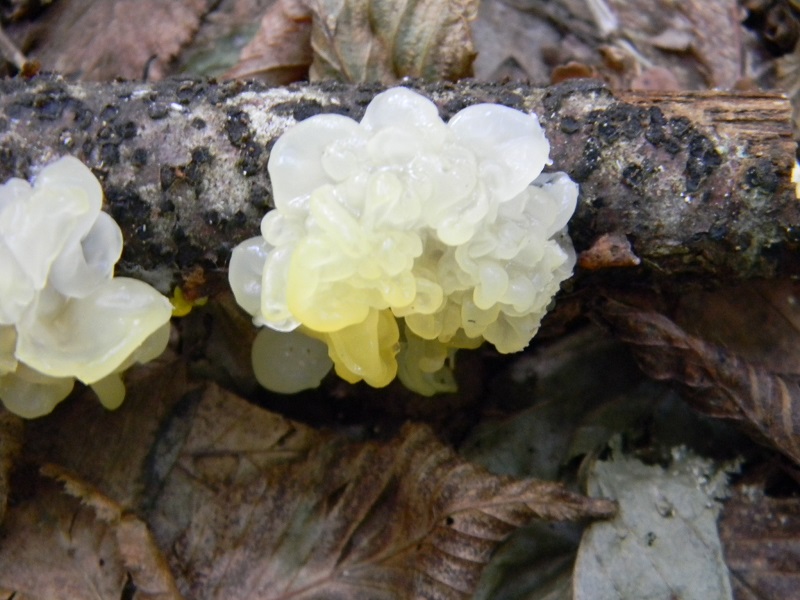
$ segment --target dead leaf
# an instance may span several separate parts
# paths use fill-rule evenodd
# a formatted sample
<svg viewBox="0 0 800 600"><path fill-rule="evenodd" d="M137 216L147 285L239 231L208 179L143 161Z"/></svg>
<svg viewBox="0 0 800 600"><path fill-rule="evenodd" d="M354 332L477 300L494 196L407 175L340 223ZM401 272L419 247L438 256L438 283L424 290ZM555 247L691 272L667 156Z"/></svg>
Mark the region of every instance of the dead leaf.
<svg viewBox="0 0 800 600"><path fill-rule="evenodd" d="M795 125L795 134L800 133L798 125L800 122L800 44L798 44L793 51L781 57L774 62L776 75L776 87L786 92L791 101L793 109L793 118Z"/></svg>
<svg viewBox="0 0 800 600"><path fill-rule="evenodd" d="M458 450L469 460L482 465L495 474L556 480L563 472L563 466L577 455L593 452L605 445L613 432L626 429L653 406L652 398L643 399L637 390L644 378L624 346L594 324L517 357L506 376L497 380L511 380L498 389L497 384L489 389L488 403L495 399L504 409L520 407L524 409L499 419L485 419L472 430Z"/></svg>
<svg viewBox="0 0 800 600"><path fill-rule="evenodd" d="M680 91L681 87L673 71L665 68L656 66L651 68L645 69L633 78L630 83L631 90L657 91Z"/></svg>
<svg viewBox="0 0 800 600"><path fill-rule="evenodd" d="M651 38L650 43L657 48L675 52L686 52L690 50L695 40L695 36L690 28L679 28L671 27Z"/></svg>
<svg viewBox="0 0 800 600"><path fill-rule="evenodd" d="M542 18L520 9L518 2L513 6L503 0L482 0L478 9L478 17L472 25L473 36L477 56L474 63L475 78L481 81L501 81L506 77L513 80L529 80L535 84L546 85L550 79L550 68L544 58L544 48L560 47L561 39L557 24L548 19Z"/></svg>
<svg viewBox="0 0 800 600"><path fill-rule="evenodd" d="M144 466L166 415L172 415L181 399L195 384L187 381L185 366L168 353L156 361L130 369L126 374L127 397L121 407L114 411L109 411L102 406L90 390L73 396L60 404L52 414L26 423L25 458L40 463L55 463L76 473L85 481L124 506L137 507L145 487Z"/></svg>
<svg viewBox="0 0 800 600"><path fill-rule="evenodd" d="M618 499L619 511L615 519L590 525L583 538L575 567L573 592L575 600L615 600L619 598L702 598L706 600L730 600L731 588L716 523L721 506L718 501L726 495L728 470L704 459L689 455L683 450L674 450L672 464L666 470L657 465L646 465L636 459L623 457L617 447L613 459L593 464L588 486L591 494Z"/></svg>
<svg viewBox="0 0 800 600"><path fill-rule="evenodd" d="M431 80L456 80L470 75L472 62L475 57L469 22L475 18L479 0L403 0L307 0L314 14L311 43L315 56L309 73L312 81L332 79L354 83L372 82L393 83L405 76Z"/></svg>
<svg viewBox="0 0 800 600"><path fill-rule="evenodd" d="M43 6L50 4L54 0L4 0L0 5L0 18L4 23L21 19L28 17L41 10Z"/></svg>
<svg viewBox="0 0 800 600"><path fill-rule="evenodd" d="M688 293L681 296L675 316L675 322L689 334L730 350L749 362L757 363L773 372L789 375L800 375L800 284L790 280L753 281L717 290L702 290Z"/></svg>
<svg viewBox="0 0 800 600"><path fill-rule="evenodd" d="M212 10L204 16L197 32L190 41L181 51L169 70L169 75L219 78L236 65L243 49L255 36L259 28L259 19L276 0L215 0Z"/></svg>
<svg viewBox="0 0 800 600"><path fill-rule="evenodd" d="M643 370L655 379L669 379L680 382L696 393L689 398L696 408L713 416L740 420L796 462L800 463L800 385L796 378L775 373L762 366L745 360L731 352L688 334L666 317L658 313L633 307L611 300L602 303L599 315L621 340L631 345Z"/></svg>
<svg viewBox="0 0 800 600"><path fill-rule="evenodd" d="M608 501L580 497L553 483L494 476L458 457L453 451L438 442L426 426L406 425L399 437L386 443L354 443L339 435L321 433L251 405L211 385L195 407L182 414L181 425L190 415L191 427L181 439L167 431L164 438L171 441L155 449L154 471L167 477L153 483L155 492L149 521L177 576L182 590L190 598L261 599L332 599L469 598L495 546L517 527L535 517L558 520L610 515L614 507Z"/></svg>
<svg viewBox="0 0 800 600"><path fill-rule="evenodd" d="M760 28L761 33L771 50L780 54L791 52L795 47L800 37L800 18L795 10L799 7L791 0L784 2L777 2L768 7Z"/></svg>
<svg viewBox="0 0 800 600"><path fill-rule="evenodd" d="M168 2L157 0L58 0L34 22L13 24L7 30L30 60L38 60L44 69L87 80L108 80L117 77L141 79L147 69L149 79L158 79L163 76L169 63L196 32L203 17L215 2L211 0L172 0Z"/></svg>
<svg viewBox="0 0 800 600"><path fill-rule="evenodd" d="M772 598L796 598L800 586L800 498L795 496L778 498L767 496L764 491L763 482L743 481L735 489L731 499L726 504L719 523L720 533L724 547L726 562L731 572L734 591L738 600L756 600Z"/></svg>
<svg viewBox="0 0 800 600"><path fill-rule="evenodd" d="M224 74L224 78L257 78L271 85L283 85L306 78L313 58L311 47L311 21L312 13L305 0L277 0L266 12L262 18L259 30L251 41L243 48L238 63Z"/></svg>
<svg viewBox="0 0 800 600"><path fill-rule="evenodd" d="M0 406L0 524L2 524L7 504L7 500L10 490L9 481L11 472L21 451L23 432L23 422L21 418L11 413Z"/></svg>
<svg viewBox="0 0 800 600"><path fill-rule="evenodd" d="M472 600L563 600L571 597L573 567L581 530L573 524L562 524L557 527L547 523L537 523L529 527L522 528L513 534L495 553L489 566L485 569L477 590Z"/></svg>
<svg viewBox="0 0 800 600"><path fill-rule="evenodd" d="M610 79L620 87L629 88L632 80L638 79L637 84L641 89L644 83L675 85L680 89L731 88L741 76L743 37L737 0L722 0L711 2L704 0L688 0L678 3L671 0L604 0L588 2L591 7L604 7L605 16L600 22L609 24L597 30L602 38L615 41L617 46L635 58L639 68L631 69ZM587 19L586 1L566 3L576 17ZM642 70L649 70L657 66L664 71L651 73L650 82L639 79ZM666 75L667 71L673 75L669 79Z"/></svg>
<svg viewBox="0 0 800 600"><path fill-rule="evenodd" d="M122 517L116 528L116 538L118 549L127 570L138 592L137 599L142 600L181 600L182 597L178 591L166 560L156 544L152 534L144 523L133 515L127 514Z"/></svg>
<svg viewBox="0 0 800 600"><path fill-rule="evenodd" d="M32 495L17 503L9 510L0 547L0 594L9 594L14 598L35 598L39 600L54 600L64 598L90 598L116 600L122 597L135 597L142 600L180 600L179 595L163 558L153 542L145 525L132 515L124 514L122 507L58 467L50 466L45 471L49 474L44 478L31 473L26 479L26 487L32 487ZM54 476L64 485L66 493L53 480Z"/></svg>

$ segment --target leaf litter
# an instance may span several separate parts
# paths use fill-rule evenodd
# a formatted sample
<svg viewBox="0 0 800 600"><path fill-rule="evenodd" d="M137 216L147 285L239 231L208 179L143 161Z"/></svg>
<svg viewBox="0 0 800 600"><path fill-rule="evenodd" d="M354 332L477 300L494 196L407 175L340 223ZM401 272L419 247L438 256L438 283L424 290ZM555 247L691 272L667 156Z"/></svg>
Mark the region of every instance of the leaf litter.
<svg viewBox="0 0 800 600"><path fill-rule="evenodd" d="M687 397L696 408L712 416L737 420L749 428L760 439L772 444L796 462L800 462L800 383L794 376L772 371L767 367L749 361L726 349L688 334L663 314L631 306L612 300L601 303L600 318L610 326L618 338L631 345L643 370L656 379L677 381L693 393Z"/></svg>
<svg viewBox="0 0 800 600"><path fill-rule="evenodd" d="M461 446L465 456L496 471L520 477L532 476L567 481L588 472L593 472L611 439L622 435L626 448L615 450L618 459L639 466L644 458L650 463L667 464L680 444L715 458L705 460L709 465L724 464L736 458L744 438L731 427L687 411L684 403L668 385L645 379L623 347L599 328L589 327L564 337L514 361L502 385L489 392L504 399L516 394L527 396L530 407L501 418L485 419ZM569 597L580 573L572 568L579 550L586 560L609 561L615 552L597 545L586 548L587 538L581 540L582 528L568 523L520 528L501 546L483 576L475 597L480 599L525 600ZM593 487L594 493L613 498L621 497L617 490ZM666 568L664 578L678 580L681 575ZM675 473L671 469L658 475L668 481ZM640 495L635 500L649 506L649 498ZM634 587L638 577L627 576ZM652 551L666 550L663 544Z"/></svg>
<svg viewBox="0 0 800 600"><path fill-rule="evenodd" d="M142 79L146 73L150 79L159 79L166 74L170 63L190 40L199 27L201 20L214 4L213 0L171 0L167 2L156 0L58 0L48 7L38 19L11 24L7 31L27 57L39 61L43 69L86 80L102 81L120 77L132 79Z"/></svg>
<svg viewBox="0 0 800 600"><path fill-rule="evenodd" d="M277 0L265 13L261 20L259 28L252 40L242 49L237 63L223 75L227 78L256 78L273 85L279 85L301 80L306 77L313 58L311 45L312 13L306 0Z"/></svg>
<svg viewBox="0 0 800 600"><path fill-rule="evenodd" d="M28 495L12 507L4 524L4 541L0 548L0 593L9 597L47 600L62 598L86 598L117 599L125 596L125 589L138 590L138 598L156 600L177 600L181 598L170 572L146 525L115 502L61 468L45 464L40 473L25 473Z"/></svg>
<svg viewBox="0 0 800 600"><path fill-rule="evenodd" d="M355 83L375 82L390 83L406 77L455 80L471 75L471 66L475 56L469 23L476 17L478 0L406 0L399 3L394 0L278 0L263 16L258 32L243 50L238 63L226 74L230 77L258 77L271 83L295 81L308 77L313 81L330 79Z"/></svg>
<svg viewBox="0 0 800 600"><path fill-rule="evenodd" d="M176 447L162 452L173 461L167 470L156 457L156 470L170 473L151 500L150 518L161 546L172 550L167 554L189 597L252 598L468 598L495 546L517 527L534 518L561 520L607 516L613 512L613 503L580 497L553 483L495 476L461 459L422 425L406 425L398 436L386 443L353 442L339 435L323 433L255 407L211 385L193 409L192 426Z"/></svg>
<svg viewBox="0 0 800 600"><path fill-rule="evenodd" d="M7 520L8 534L0 551L26 553L0 561L0 588L46 598L55 585L84 586L87 577L106 597L118 599L125 572L136 574L131 585L167 595L170 572L180 593L189 598L469 598L496 546L513 531L533 519L570 520L613 515L613 502L576 495L557 483L492 475L439 442L427 426L410 424L388 442L354 440L343 434L320 431L248 403L210 383L198 388L185 382L173 363L139 371L129 384L132 395L116 413L105 413L88 397L74 399L52 416L31 424L26 464L53 464L45 472L67 484L67 495L39 476L25 478L32 489L16 498ZM59 577L37 577L22 586L17 564L43 565L52 537L71 540L58 556ZM31 524L45 519L56 525L28 538ZM67 535L71 522L80 523L80 535ZM92 557L101 557L106 569L91 563Z"/></svg>
<svg viewBox="0 0 800 600"><path fill-rule="evenodd" d="M473 47L469 26L475 4L446 3L451 13L431 16L429 3L409 3L406 18L380 13L384 29L373 31L365 10L386 6L381 2L310 2L306 5L275 5L238 68L274 81L304 77L309 51L317 73L344 80L393 82L405 74L437 79L468 74L476 48L493 60L474 65L482 80L524 76L543 84L556 73L600 77L616 87L675 89L739 86L744 81L765 82L772 76L754 43L755 35L741 27L739 7L734 0L717 3L692 2L677 8L668 0L656 3L610 0L483 2ZM193 417L219 390L188 383L182 376L153 379L130 398L131 407L108 415L91 402L72 400L49 419L27 424L27 444L17 472L30 473L30 465L53 461L74 471L69 480L85 492L82 505L39 475L10 489L11 507L4 534L24 510L36 510L36 497L46 497L45 509L65 502L75 528L84 522L86 543L97 546L98 527L112 527L94 513L104 497L126 515L141 514L129 545L152 559L145 570L158 582L157 555L147 541L150 531L186 590L205 572L193 570L213 553L198 540L222 540L219 550L242 540L260 549L250 537L226 538L229 521L208 508L205 514L224 531L183 520L180 527L163 516L165 494L168 490L238 506L243 497L253 508L259 462L245 450L218 452L212 443L187 457L184 446L197 425ZM797 327L787 294L769 285L683 299L678 316L640 309L603 315L618 337L628 342L651 375L681 382L693 407L748 425L761 440L770 440L795 460L796 364ZM151 2L59 0L45 10L41 22L10 24L20 47L42 59L44 68L57 68L85 78L160 76L185 63L175 59L193 48L195 32L211 23L219 6L245 6L245 0L174 2L175 16L149 9ZM523 412L481 430L481 453L494 468L525 477L525 469L564 478L579 459L584 472L597 464L597 451L615 431L634 432L650 416L641 391L620 393L614 398L541 398L537 389L527 398L520 392L511 403ZM734 592L744 599L791 589L792 541L792 497L775 497L765 485L739 486L722 515L727 560L734 570ZM514 566L490 589L502 591L494 598L555 598L570 594L572 560L581 530L568 525L547 544L554 529L537 524L518 530L496 556ZM422 426L408 426L393 440L365 442L310 429L305 457L357 471L341 488L313 504L307 489L274 485L277 494L301 494L291 502L311 515L324 514L329 520L306 519L300 525L338 522L320 507L336 508L367 467L360 453L369 451L388 461L391 447L400 463L415 455L404 445L422 435ZM0 436L0 500L4 499L3 479L19 452L19 431ZM161 592L133 574L112 580L111 597ZM795 87L796 55L784 50L775 77L785 88ZM525 437L503 438L533 423L537 431L535 447L549 458L527 461ZM300 29L285 29L293 15L307 29L307 15L318 26L313 50ZM231 41L220 45L228 53L254 25L241 21L229 25ZM789 1L745 3L753 15L764 4L771 12L788 9ZM560 548L554 561L537 561L542 547ZM672 413L659 425L680 441ZM162 32L158 39L137 35L136 48L130 34L137 29ZM537 580L522 597L519 573ZM485 44L525 22L503 41ZM251 12L264 10L262 3L248 0ZM307 479L325 483L325 476L308 472ZM227 408L242 401L232 395L223 403ZM301 547L324 563L300 536ZM457 560L447 574L465 572ZM121 556L119 539L107 547ZM224 573L214 572L221 587L227 584ZM655 389L654 403L660 407L663 393ZM747 529L753 519L770 526ZM115 56L118 39L127 50ZM607 9L589 15L586 6ZM195 476L193 484L172 478ZM771 554L773 546L785 549L783 555ZM761 316L751 308L770 306ZM779 574L770 587L770 568ZM475 582L474 568L463 581ZM203 546L196 556L185 550ZM316 564L296 576L307 577ZM116 562L118 570L135 563ZM303 456L286 458L301 465ZM97 40L88 50L87 35ZM350 547L344 559L358 555ZM264 440L249 440L254 449ZM97 573L88 563L84 573ZM231 565L242 566L226 553ZM559 411L560 401L571 409ZM367 526L351 524L356 532Z"/></svg>
<svg viewBox="0 0 800 600"><path fill-rule="evenodd" d="M731 580L736 597L743 600L756 600L764 598L793 598L800 587L800 497L769 492L770 479L780 479L782 468L778 468L773 464L755 471L737 483L726 506L719 523L721 537L724 545L726 562L731 572Z"/></svg>

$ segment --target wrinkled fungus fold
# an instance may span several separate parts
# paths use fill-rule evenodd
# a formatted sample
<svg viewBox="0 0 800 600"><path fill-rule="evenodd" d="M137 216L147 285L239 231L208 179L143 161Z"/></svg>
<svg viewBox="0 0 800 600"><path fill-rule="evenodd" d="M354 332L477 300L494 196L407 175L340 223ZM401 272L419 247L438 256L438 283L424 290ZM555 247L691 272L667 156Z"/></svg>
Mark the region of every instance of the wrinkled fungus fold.
<svg viewBox="0 0 800 600"><path fill-rule="evenodd" d="M293 126L276 141L268 165L276 208L264 216L260 235L244 242L232 251L229 275L234 295L256 324L280 332L299 332L324 343L337 374L351 383L363 380L374 387L384 386L397 376L411 389L427 395L455 389L452 367L455 351L489 342L504 354L526 348L563 281L572 275L576 257L566 227L576 207L578 187L565 173L541 173L549 161L549 144L536 116L499 105L480 104L466 108L444 123L433 101L400 86L375 96L360 123L339 114L316 115ZM261 384L279 391L265 374L280 353L265 353L263 339L253 366ZM320 379L318 368L309 375L307 388L317 386ZM290 360L282 368L294 368Z"/></svg>
<svg viewBox="0 0 800 600"><path fill-rule="evenodd" d="M126 391L119 374L134 363L149 361L163 352L169 337L170 302L149 285L131 278L113 277L114 267L122 253L123 238L119 227L112 217L101 211L103 196L100 184L88 168L74 157L64 157L43 168L33 184L14 177L0 187L0 399L8 410L31 419L48 413L71 392L76 379L92 387L105 407L118 408Z"/></svg>

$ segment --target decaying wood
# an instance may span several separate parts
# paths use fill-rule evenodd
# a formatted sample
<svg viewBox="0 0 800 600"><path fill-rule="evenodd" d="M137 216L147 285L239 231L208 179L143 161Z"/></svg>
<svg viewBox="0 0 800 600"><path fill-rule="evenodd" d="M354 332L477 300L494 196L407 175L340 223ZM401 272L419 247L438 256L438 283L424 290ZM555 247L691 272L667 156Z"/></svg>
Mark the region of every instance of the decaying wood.
<svg viewBox="0 0 800 600"><path fill-rule="evenodd" d="M581 184L580 204L569 227L578 251L586 251L604 235L631 243L631 267L593 265L630 276L711 281L733 278L800 274L796 250L800 240L800 207L790 180L795 155L789 102L781 94L712 92L671 94L616 93L588 79L542 89L519 84L427 84L417 88L437 103L444 118L475 102L495 102L538 113L551 143L552 169L566 171ZM29 80L0 80L0 181L13 176L30 178L46 163L63 154L73 154L91 166L102 181L111 212L125 231L126 247L119 271L139 275L164 290L201 267L207 273L224 272L232 246L258 232L259 220L272 202L267 167L271 145L288 126L317 113L336 112L358 119L379 88L322 84L270 89L256 84L171 81L149 84L123 82L108 84L69 83L50 76Z"/></svg>
<svg viewBox="0 0 800 600"><path fill-rule="evenodd" d="M6 410L0 404L0 523L1 525L5 516L10 488L10 478L11 472L21 451L23 434L23 423L22 419Z"/></svg>

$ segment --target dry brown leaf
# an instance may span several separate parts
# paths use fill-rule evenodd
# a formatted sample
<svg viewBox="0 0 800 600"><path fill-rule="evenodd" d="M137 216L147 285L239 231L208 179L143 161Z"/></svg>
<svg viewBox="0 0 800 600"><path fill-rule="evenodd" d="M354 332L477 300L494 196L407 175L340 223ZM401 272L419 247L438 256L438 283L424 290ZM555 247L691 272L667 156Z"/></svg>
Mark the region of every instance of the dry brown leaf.
<svg viewBox="0 0 800 600"><path fill-rule="evenodd" d="M283 84L303 78L308 74L312 80L333 79L350 82L394 82L405 76L454 80L470 75L472 62L475 57L469 24L475 17L478 0L450 0L446 3L429 0L412 0L401 2L394 0L278 0L263 17L258 33L242 52L239 63L226 73L226 77L257 77L273 84Z"/></svg>
<svg viewBox="0 0 800 600"><path fill-rule="evenodd" d="M405 76L436 80L456 80L470 75L472 62L475 57L469 22L475 18L478 0L336 0L307 0L314 14L311 42L314 53L314 59L310 71L311 80L334 79L353 83L372 82L392 83Z"/></svg>
<svg viewBox="0 0 800 600"><path fill-rule="evenodd" d="M158 360L129 370L126 374L127 397L121 407L114 411L108 411L98 402L94 393L87 390L62 402L50 416L27 422L25 454L27 460L42 463L56 463L79 474L81 478L124 506L134 507L138 505L145 486L143 469L163 420L175 410L175 406L194 384L188 383L184 365L168 353Z"/></svg>
<svg viewBox="0 0 800 600"><path fill-rule="evenodd" d="M752 281L718 290L693 292L681 296L675 319L676 323L688 333L734 352L744 359L765 367L773 372L800 376L800 284L789 280Z"/></svg>
<svg viewBox="0 0 800 600"><path fill-rule="evenodd" d="M108 80L117 77L140 79L147 70L150 79L158 79L164 75L167 65L191 38L197 29L203 16L215 3L211 0L171 0L167 2L159 0L58 0L34 23L18 23L7 30L30 60L39 60L44 70L51 70L88 80Z"/></svg>
<svg viewBox="0 0 800 600"><path fill-rule="evenodd" d="M143 523L133 516L124 514L122 507L58 467L51 466L42 470L46 478L31 473L26 479L29 496L17 503L9 510L0 547L0 594L6 593L15 598L34 598L38 600L91 598L114 600L126 597L134 597L140 600L179 600L180 596L164 560ZM64 486L63 490L52 481L57 478Z"/></svg>
<svg viewBox="0 0 800 600"><path fill-rule="evenodd" d="M629 306L609 299L601 304L599 315L621 340L631 345L643 370L654 378L675 380L697 392L692 398L697 408L714 416L740 420L796 462L800 464L800 385L796 378L775 373L760 365L748 361L725 349L688 334L669 319L658 313Z"/></svg>
<svg viewBox="0 0 800 600"><path fill-rule="evenodd" d="M2 524L7 504L7 500L10 489L9 482L10 474L19 455L22 446L23 428L23 423L22 419L6 410L0 404L0 524Z"/></svg>
<svg viewBox="0 0 800 600"><path fill-rule="evenodd" d="M471 65L475 56L469 24L475 17L478 0L449 0L445 4L434 0L293 0L278 0L264 16L258 33L242 52L239 63L227 73L227 77L258 77L272 84L288 83L305 77L310 64L309 77L313 80L333 79L350 82L394 82L406 76L430 79L458 79L471 74Z"/></svg>
<svg viewBox="0 0 800 600"><path fill-rule="evenodd" d="M238 63L224 74L225 78L257 78L271 85L282 85L306 78L312 61L311 40L311 11L304 0L277 0L266 12L262 18L259 30L251 41L242 50Z"/></svg>
<svg viewBox="0 0 800 600"><path fill-rule="evenodd" d="M793 109L793 117L795 125L795 136L800 138L800 43L795 46L794 51L786 54L774 61L774 65L776 76L776 80L775 87L786 92L791 101Z"/></svg>
<svg viewBox="0 0 800 600"><path fill-rule="evenodd" d="M726 562L730 571L735 597L740 600L785 599L796 598L800 587L800 497L773 498L764 493L763 485L742 482L735 490L731 498L726 504L719 524L720 534L724 548Z"/></svg>
<svg viewBox="0 0 800 600"><path fill-rule="evenodd" d="M578 496L553 483L494 476L461 458L437 440L426 426L406 425L400 436L386 443L355 443L339 435L323 433L262 410L212 385L191 412L191 428L178 444L176 436L167 434L172 443L155 451L154 471L166 474L164 482L157 482L150 521L161 547L165 549L183 592L190 598L261 599L334 599L469 598L483 568L498 543L519 526L536 517L558 520L610 515L614 506L607 501Z"/></svg>
<svg viewBox="0 0 800 600"><path fill-rule="evenodd" d="M640 57L641 66L647 69L657 66L668 69L681 89L693 89L714 88L731 89L742 73L742 26L737 0L685 0L679 3L669 0L608 0L607 4L618 21L623 38L633 44ZM670 90L672 83L662 75L651 83L665 82Z"/></svg>
<svg viewBox="0 0 800 600"><path fill-rule="evenodd" d="M559 32L559 24L522 9L521 2L510 3L504 0L482 0L480 4L477 18L472 26L474 42L477 54L474 64L475 78L481 81L502 81L507 74L509 79L528 80L537 85L547 85L550 80L550 66L546 63L547 50L560 47L562 36Z"/></svg>

